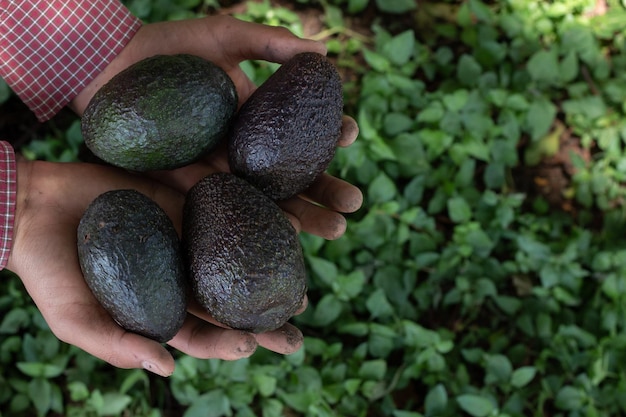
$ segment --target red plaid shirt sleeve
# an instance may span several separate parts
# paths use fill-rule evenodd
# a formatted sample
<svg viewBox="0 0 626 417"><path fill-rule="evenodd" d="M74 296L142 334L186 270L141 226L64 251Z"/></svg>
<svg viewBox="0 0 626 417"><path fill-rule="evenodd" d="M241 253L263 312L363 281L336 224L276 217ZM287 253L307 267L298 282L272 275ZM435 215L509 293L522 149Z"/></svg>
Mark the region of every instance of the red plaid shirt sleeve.
<svg viewBox="0 0 626 417"><path fill-rule="evenodd" d="M8 142L0 141L0 269L4 269L8 261L12 245L14 217L15 213L16 195L16 165L14 151L12 146Z"/></svg>
<svg viewBox="0 0 626 417"><path fill-rule="evenodd" d="M141 26L141 22L135 17L117 0L0 0L0 75L18 96L35 114L40 121L49 119L74 98L123 48Z"/></svg>

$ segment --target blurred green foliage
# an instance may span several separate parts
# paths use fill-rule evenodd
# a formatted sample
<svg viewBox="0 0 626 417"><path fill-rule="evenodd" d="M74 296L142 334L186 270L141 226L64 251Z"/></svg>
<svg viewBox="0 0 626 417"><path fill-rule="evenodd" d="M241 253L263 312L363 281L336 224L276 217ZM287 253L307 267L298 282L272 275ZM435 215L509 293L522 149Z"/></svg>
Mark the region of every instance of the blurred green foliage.
<svg viewBox="0 0 626 417"><path fill-rule="evenodd" d="M170 379L160 379L138 370L116 370L55 338L15 277L5 272L0 284L0 415L143 416L460 416L614 416L626 414L626 246L623 238L626 227L626 130L624 98L626 94L626 10L621 2L588 0L487 2L479 0L433 2L348 0L300 1L277 5L268 1L248 2L237 18L286 27L301 36L305 31L299 10L316 10L324 23L320 35L345 78L346 113L356 118L361 130L356 144L338 151L329 171L361 187L366 197L362 210L348 217L348 231L340 240L328 241L305 234L301 236L310 276L309 309L293 320L306 336L304 349L286 358L260 349L249 359L232 362L201 360L177 353L177 369ZM128 0L129 7L145 21L173 20L224 10L216 0ZM63 161L75 158L80 140L74 126L31 143L25 152L29 157ZM247 62L243 69L259 85L277 66L261 62ZM551 183L555 172L564 181Z"/></svg>

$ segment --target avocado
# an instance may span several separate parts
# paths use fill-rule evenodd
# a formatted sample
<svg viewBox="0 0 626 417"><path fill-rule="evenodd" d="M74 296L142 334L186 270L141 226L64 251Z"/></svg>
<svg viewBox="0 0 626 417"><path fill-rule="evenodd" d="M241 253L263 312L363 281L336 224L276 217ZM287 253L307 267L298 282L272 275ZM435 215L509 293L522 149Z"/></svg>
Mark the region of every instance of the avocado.
<svg viewBox="0 0 626 417"><path fill-rule="evenodd" d="M256 186L274 200L283 200L302 192L312 184L327 167L334 156L338 139L341 133L343 110L343 96L341 79L335 66L324 56L318 53L307 52L296 55L280 67L247 99L235 117L228 135L228 152L231 171Z"/></svg>
<svg viewBox="0 0 626 417"><path fill-rule="evenodd" d="M180 329L186 316L187 300L186 282L179 237L170 219L157 203L136 190L113 190L103 193L94 199L81 217L77 232L77 241L79 261L85 280L95 297L116 322L127 330L161 342L169 341Z"/></svg>
<svg viewBox="0 0 626 417"><path fill-rule="evenodd" d="M230 173L215 173L203 178L190 189L186 197L183 213L183 227L182 238L186 265L193 293L198 302L218 321L232 328L258 333L274 330L280 327L292 317L301 306L306 292L306 273L302 250L296 231L276 203L248 182Z"/></svg>
<svg viewBox="0 0 626 417"><path fill-rule="evenodd" d="M197 56L186 54L172 55L157 55L141 60L117 74L98 90L88 104L82 117L82 132L86 146L99 158L113 165L135 171L145 171L177 168L193 162L214 148L227 131L238 104L238 96L234 84L225 71L211 62Z"/></svg>

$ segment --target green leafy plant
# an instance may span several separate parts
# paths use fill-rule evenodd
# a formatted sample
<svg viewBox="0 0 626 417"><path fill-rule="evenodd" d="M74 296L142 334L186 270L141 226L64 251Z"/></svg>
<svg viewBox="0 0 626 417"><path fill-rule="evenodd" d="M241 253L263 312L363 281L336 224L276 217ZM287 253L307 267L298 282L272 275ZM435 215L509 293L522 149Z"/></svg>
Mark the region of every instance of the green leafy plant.
<svg viewBox="0 0 626 417"><path fill-rule="evenodd" d="M348 216L348 232L336 242L301 234L309 275L309 309L292 321L305 333L304 349L286 358L261 349L248 359L232 362L201 360L177 353L177 371L165 381L136 370L114 370L72 347L57 342L13 275L0 280L0 367L0 411L8 415L46 415L323 416L475 416L512 417L549 415L566 417L626 414L625 336L626 272L624 173L624 94L626 90L623 22L626 12L620 1L607 1L604 10L594 1L531 2L526 0L419 2L384 2L359 0L299 1L291 5L267 1L246 3L238 17L257 22L285 26L301 36L305 9L324 22L320 35L345 79L346 113L356 118L361 131L355 145L338 151L329 171L361 187L366 198L362 210ZM150 20L205 14L220 6L215 2L127 1ZM74 158L79 140L70 129L33 144L29 156L54 160ZM261 83L277 66L251 61L243 67L255 83Z"/></svg>

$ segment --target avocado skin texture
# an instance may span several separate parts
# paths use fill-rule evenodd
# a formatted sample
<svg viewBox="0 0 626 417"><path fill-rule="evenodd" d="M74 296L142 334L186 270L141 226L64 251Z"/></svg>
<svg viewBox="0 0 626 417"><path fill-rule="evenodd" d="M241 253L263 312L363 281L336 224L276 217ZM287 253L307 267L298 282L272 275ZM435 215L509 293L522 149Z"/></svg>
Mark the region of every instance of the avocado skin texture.
<svg viewBox="0 0 626 417"><path fill-rule="evenodd" d="M232 172L251 182L274 200L284 200L307 189L327 167L334 156L338 139L341 133L343 110L343 96L341 79L335 67L324 55L307 52L298 54L284 64L257 89L242 106L234 120L229 135L229 162Z"/></svg>
<svg viewBox="0 0 626 417"><path fill-rule="evenodd" d="M87 147L99 158L113 165L136 171L171 169L190 164L214 148L221 138L225 136L237 108L238 98L234 84L228 75L217 65L194 55L180 54L152 56L136 63L117 74L96 92L86 108L82 117L82 133Z"/></svg>
<svg viewBox="0 0 626 417"><path fill-rule="evenodd" d="M301 306L306 292L306 273L302 250L296 231L276 203L246 181L229 173L216 173L205 177L192 187L187 195L183 213L183 245L186 256L186 264L194 295L199 303L218 321L233 328L258 333L274 330L286 323Z"/></svg>
<svg viewBox="0 0 626 417"><path fill-rule="evenodd" d="M161 342L169 341L180 329L186 316L187 302L186 280L179 238L170 219L153 200L134 190L113 190L100 195L88 206L79 223L77 235L79 262L85 279L94 296L118 324L127 330Z"/></svg>

